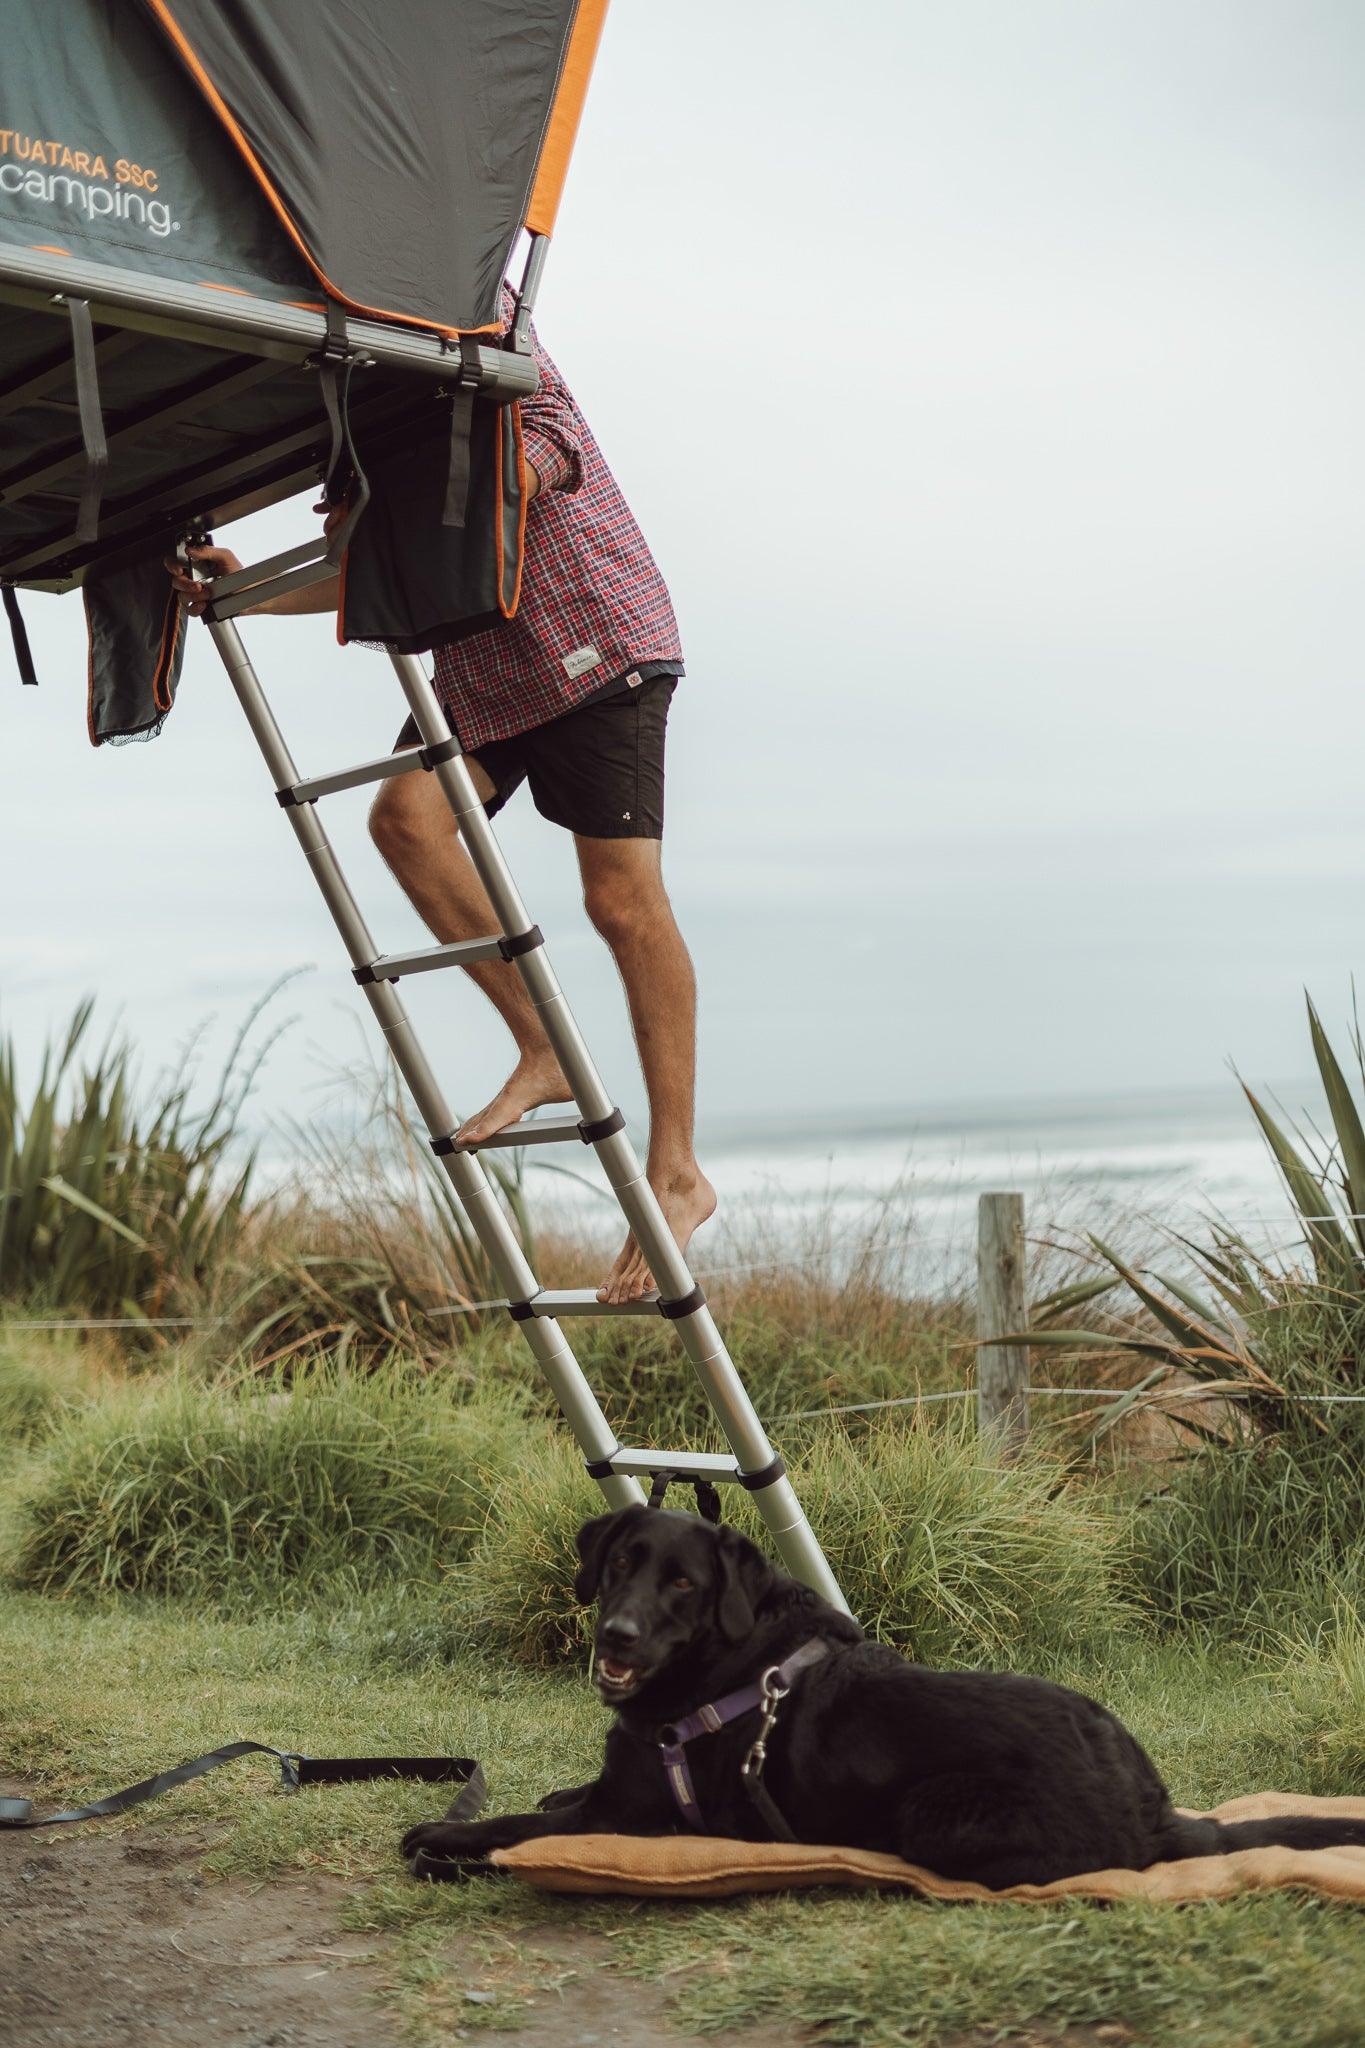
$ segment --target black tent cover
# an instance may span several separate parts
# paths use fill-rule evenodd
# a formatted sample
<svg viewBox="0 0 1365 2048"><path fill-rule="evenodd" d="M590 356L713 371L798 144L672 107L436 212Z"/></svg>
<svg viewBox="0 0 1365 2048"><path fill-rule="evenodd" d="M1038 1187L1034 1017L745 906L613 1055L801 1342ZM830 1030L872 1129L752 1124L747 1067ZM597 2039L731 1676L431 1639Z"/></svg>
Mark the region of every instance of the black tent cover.
<svg viewBox="0 0 1365 2048"><path fill-rule="evenodd" d="M498 324L498 291L518 230L550 233L604 7L584 0L194 0L6 0L0 115L0 242L93 256L126 270L285 301L316 296L320 284L353 311L451 333L493 332Z"/></svg>
<svg viewBox="0 0 1365 2048"><path fill-rule="evenodd" d="M519 236L529 234L533 279L552 231L607 0L12 0L4 0L3 71L0 75L0 583L57 590L192 521L213 523L308 487L336 451L317 366L340 346L360 368L351 396L357 440L374 445L460 385L499 406L535 389L535 373L523 333L504 334L499 289Z"/></svg>

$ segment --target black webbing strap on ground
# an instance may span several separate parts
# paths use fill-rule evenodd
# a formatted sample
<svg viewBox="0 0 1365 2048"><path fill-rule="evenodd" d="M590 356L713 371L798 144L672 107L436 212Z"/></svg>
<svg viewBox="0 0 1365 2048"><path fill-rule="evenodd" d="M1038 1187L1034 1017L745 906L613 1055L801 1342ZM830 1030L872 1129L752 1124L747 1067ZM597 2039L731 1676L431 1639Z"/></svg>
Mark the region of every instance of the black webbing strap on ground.
<svg viewBox="0 0 1365 2048"><path fill-rule="evenodd" d="M707 1477L671 1470L660 1470L654 1474L648 1501L649 1508L659 1508L665 1505L668 1488L674 1484L691 1485L695 1491L699 1514L710 1523L717 1524L721 1521L721 1503L717 1487Z"/></svg>
<svg viewBox="0 0 1365 2048"><path fill-rule="evenodd" d="M0 587L5 613L10 629L16 661L22 684L36 686L38 680L26 629L15 590L10 583L6 582Z"/></svg>
<svg viewBox="0 0 1365 2048"><path fill-rule="evenodd" d="M87 300L69 295L66 300L71 328L76 393L85 459L85 468L75 536L77 544L89 544L97 538L101 503L108 464L108 448L99 393L93 325Z"/></svg>
<svg viewBox="0 0 1365 2048"><path fill-rule="evenodd" d="M327 334L318 364L321 392L332 439L323 484L324 496L334 505L350 499L346 517L330 537L325 559L332 564L339 563L369 499L370 489L351 436L349 408L350 383L356 357L348 342L345 310L330 295L326 301Z"/></svg>
<svg viewBox="0 0 1365 2048"><path fill-rule="evenodd" d="M344 1784L391 1778L431 1783L459 1783L464 1787L446 1818L474 1819L486 1799L486 1783L481 1766L471 1758L428 1757L414 1758L380 1756L337 1759L312 1758L246 1739L226 1745L87 1805L34 1818L30 1800L0 1799L0 1828L22 1829L72 1823L120 1814L250 1753L273 1756L280 1762L282 1788L292 1792L307 1784Z"/></svg>

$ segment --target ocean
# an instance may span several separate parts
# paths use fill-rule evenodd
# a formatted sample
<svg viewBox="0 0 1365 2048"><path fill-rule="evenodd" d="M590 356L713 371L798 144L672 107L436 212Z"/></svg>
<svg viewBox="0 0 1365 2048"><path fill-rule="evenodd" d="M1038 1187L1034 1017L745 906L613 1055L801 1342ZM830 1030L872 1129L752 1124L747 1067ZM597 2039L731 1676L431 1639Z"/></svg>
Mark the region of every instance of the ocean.
<svg viewBox="0 0 1365 2048"><path fill-rule="evenodd" d="M702 1274L775 1260L822 1265L835 1277L872 1237L885 1246L887 1263L907 1287L950 1283L968 1270L974 1257L977 1200L985 1191L1010 1190L1023 1194L1028 1235L1066 1250L1092 1231L1128 1244L1206 1235L1211 1224L1230 1223L1264 1252L1301 1257L1302 1238L1281 1180L1242 1091L1232 1077L1219 1089L1008 1100L816 1119L798 1116L703 1121L698 1153L721 1198L717 1220L696 1239L695 1262ZM538 1164L545 1156L531 1151L527 1187L533 1202L605 1239L615 1225L614 1213L597 1195ZM1317 1085L1301 1080L1268 1092L1282 1123L1324 1123L1326 1109Z"/></svg>

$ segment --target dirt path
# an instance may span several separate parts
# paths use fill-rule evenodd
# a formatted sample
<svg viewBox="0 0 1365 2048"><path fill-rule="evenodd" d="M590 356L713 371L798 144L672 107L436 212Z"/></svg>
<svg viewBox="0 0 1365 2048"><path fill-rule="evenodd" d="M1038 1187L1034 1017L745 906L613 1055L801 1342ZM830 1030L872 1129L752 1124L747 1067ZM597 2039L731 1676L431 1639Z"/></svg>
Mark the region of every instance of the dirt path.
<svg viewBox="0 0 1365 2048"><path fill-rule="evenodd" d="M0 1837L0 2036L5 2048L180 2048L196 2040L236 2048L398 2048L399 2032L375 2001L377 1941L339 1932L339 1909L346 1887L332 1881L288 1882L264 1887L203 1881L196 1868L202 1844L155 1835L97 1838L89 1833L79 1841L21 1834Z"/></svg>
<svg viewBox="0 0 1365 2048"><path fill-rule="evenodd" d="M91 1830L76 1835L0 1834L0 2043L5 2048L184 2048L189 2041L231 2048L403 2048L399 2025L381 2001L381 1980L392 1949L385 1937L342 1933L339 1919L349 1888L325 1877L260 1885L203 1879L198 1870L203 1843L150 1830L116 1837ZM685 2038L667 2021L665 1993L604 1969L610 1944L559 1922L526 1931L526 1944L560 1981L517 2026L497 2029L496 2040L510 2048L680 2048ZM790 2048L791 2033L765 2029L709 2037L719 2048ZM452 1938L449 1953L452 1989L461 1981L460 1943Z"/></svg>

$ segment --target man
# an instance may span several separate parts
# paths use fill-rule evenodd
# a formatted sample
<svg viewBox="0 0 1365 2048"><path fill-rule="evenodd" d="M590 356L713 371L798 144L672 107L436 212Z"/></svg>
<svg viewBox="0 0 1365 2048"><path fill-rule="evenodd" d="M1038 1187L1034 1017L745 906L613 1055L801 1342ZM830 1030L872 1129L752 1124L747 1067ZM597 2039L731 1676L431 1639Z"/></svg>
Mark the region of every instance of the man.
<svg viewBox="0 0 1365 2048"><path fill-rule="evenodd" d="M670 597L645 541L574 399L532 330L540 388L522 407L529 504L519 611L514 618L435 653L435 686L492 817L525 779L540 813L573 833L588 914L613 954L626 994L651 1112L647 1175L681 1249L715 1210L715 1195L693 1152L696 980L663 883L661 857L666 720L683 661ZM384 784L371 810L370 831L384 858L438 942L458 942L496 929L492 911L441 790L432 777L408 776ZM465 1139L486 1138L539 1106L573 1099L514 965L498 962L466 969L507 1022L519 1055L505 1087L459 1133ZM632 1233L597 1294L606 1303L636 1300L655 1284ZM245 615L336 611L336 578L264 602ZM195 564L211 578L241 566L227 549L192 548ZM203 609L203 590L172 565L174 585L195 613ZM414 745L419 737L410 720L395 744Z"/></svg>

